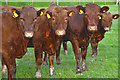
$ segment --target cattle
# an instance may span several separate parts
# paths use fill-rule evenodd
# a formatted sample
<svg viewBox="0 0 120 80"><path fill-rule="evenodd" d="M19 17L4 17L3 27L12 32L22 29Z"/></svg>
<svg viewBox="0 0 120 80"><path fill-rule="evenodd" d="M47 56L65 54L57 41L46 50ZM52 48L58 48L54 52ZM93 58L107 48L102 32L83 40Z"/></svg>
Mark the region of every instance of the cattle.
<svg viewBox="0 0 120 80"><path fill-rule="evenodd" d="M105 32L109 31L111 29L112 23L112 19L116 19L120 17L119 16L118 14L113 15L109 12L105 12L107 13L101 13L101 18L98 25L98 30L95 32L93 33L90 43L91 41L92 52L92 56L94 59L97 55L97 47L99 42L104 38Z"/></svg>
<svg viewBox="0 0 120 80"><path fill-rule="evenodd" d="M64 40L62 40L63 42L70 41L72 44L74 53L75 53L76 62L77 62L76 68L76 72L77 74L81 74L83 69L83 71L88 71L86 63L86 58L87 48L89 44L89 41L91 37L88 36L93 33L95 31L97 31L97 26L99 21L99 17L101 16L99 16L101 12L105 12L109 10L109 7L105 6L101 8L97 4L89 3L84 7L80 6L78 6L76 7L79 12L75 14L74 15L74 16L70 18L68 27L67 28L66 35L64 35L62 39ZM57 52L56 53L56 58L57 64L60 64L61 63L60 58L60 45L59 48ZM81 57L81 53L82 53L82 68L81 70L80 61ZM81 52L80 52L79 48L81 48Z"/></svg>
<svg viewBox="0 0 120 80"><path fill-rule="evenodd" d="M65 9L61 7L57 6L51 6L45 10L44 9L40 11L42 12L39 13L43 13L44 12L43 16L40 16L37 21L36 26L35 34L33 40L33 44L35 52L36 61L37 69L36 73L36 77L39 78L41 77L41 73L40 69L42 62L43 59L42 58L43 51L47 53L49 53L49 71L51 76L54 75L55 75L54 65L53 62L54 58L54 54L55 54L58 47L59 46L61 37L66 34L67 24L68 19L72 16L72 11L69 11L69 12ZM71 16L67 15L70 14L71 14Z"/></svg>
<svg viewBox="0 0 120 80"><path fill-rule="evenodd" d="M2 16L2 47L1 51L2 55L2 64L6 64L5 65L1 65L4 67L6 65L8 70L8 79L15 78L16 69L16 65L15 58L22 58L22 56L27 52L26 48L27 49L26 43L29 41L26 39L24 39L24 37L22 33L22 31L20 27L18 29L18 26L16 22L16 18L15 20L10 13L3 13Z"/></svg>
<svg viewBox="0 0 120 80"><path fill-rule="evenodd" d="M35 26L35 25L37 18L40 15L36 15L40 12L39 11L37 12L33 7L29 6L25 6L20 10L18 10L14 8L12 10L12 14L9 12L3 12L2 15L2 22L0 24L2 24L2 49L0 49L0 53L2 53L2 64L3 64L2 66L6 65L8 70L8 79L12 79L15 78L16 70L16 65L15 58L22 58L25 54L27 51L27 45L29 41L29 39L33 37L34 33L33 35L35 28L34 30ZM32 35L31 33L32 31Z"/></svg>

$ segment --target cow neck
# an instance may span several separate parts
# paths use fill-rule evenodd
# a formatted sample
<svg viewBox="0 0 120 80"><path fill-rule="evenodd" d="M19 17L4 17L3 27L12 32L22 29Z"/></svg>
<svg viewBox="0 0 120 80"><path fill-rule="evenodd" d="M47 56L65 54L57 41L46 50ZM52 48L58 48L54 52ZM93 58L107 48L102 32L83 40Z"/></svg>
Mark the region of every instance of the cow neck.
<svg viewBox="0 0 120 80"><path fill-rule="evenodd" d="M98 32L99 30L101 34L103 34L107 31L104 30L104 26L102 24L102 20L100 20L98 24Z"/></svg>
<svg viewBox="0 0 120 80"><path fill-rule="evenodd" d="M49 27L48 28L50 29L47 29L51 31L49 32L55 35L55 33L52 27L52 18L49 22L47 18L48 23L47 21Z"/></svg>

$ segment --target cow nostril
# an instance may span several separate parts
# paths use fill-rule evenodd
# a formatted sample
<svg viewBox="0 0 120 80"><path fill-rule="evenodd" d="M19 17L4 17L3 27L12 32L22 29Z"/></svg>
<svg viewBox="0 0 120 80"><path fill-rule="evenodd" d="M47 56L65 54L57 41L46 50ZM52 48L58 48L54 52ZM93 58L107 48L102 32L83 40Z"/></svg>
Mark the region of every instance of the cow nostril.
<svg viewBox="0 0 120 80"><path fill-rule="evenodd" d="M65 35L65 30L56 30L56 34L59 36L61 36Z"/></svg>
<svg viewBox="0 0 120 80"><path fill-rule="evenodd" d="M92 31L96 31L97 29L97 27L95 26L90 26L89 25L88 30Z"/></svg>
<svg viewBox="0 0 120 80"><path fill-rule="evenodd" d="M32 32L25 32L25 37L30 38L32 38L34 33Z"/></svg>

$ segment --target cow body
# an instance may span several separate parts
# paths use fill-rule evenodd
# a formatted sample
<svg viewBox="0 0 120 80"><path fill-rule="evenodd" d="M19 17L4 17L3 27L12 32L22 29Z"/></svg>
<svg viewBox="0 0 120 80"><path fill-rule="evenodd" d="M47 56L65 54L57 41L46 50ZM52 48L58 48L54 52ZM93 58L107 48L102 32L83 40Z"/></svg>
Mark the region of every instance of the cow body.
<svg viewBox="0 0 120 80"><path fill-rule="evenodd" d="M3 12L2 15L2 23L1 21L2 27L2 47L1 51L2 55L2 66L6 65L8 70L8 79L12 79L15 78L16 70L16 65L15 58L22 58L22 57L27 51L27 45L31 36L32 38L34 34L35 22L36 17L37 19L37 12L33 7L25 6L27 7L22 7L21 11L20 9L19 11L14 8L13 7L12 12ZM27 32L31 32L33 33L32 37L31 35L27 35L27 37L25 33ZM28 20L29 18L29 22Z"/></svg>
<svg viewBox="0 0 120 80"><path fill-rule="evenodd" d="M42 57L43 51L47 53L49 53L49 61L50 65L49 63L50 66L49 67L50 75L55 75L55 72L53 64L54 57L54 53L55 55L57 48L58 50L58 47L60 44L61 37L66 34L67 24L68 15L69 11L68 13L67 10L61 7L54 5L52 6L51 6L45 10L43 16L40 16L38 20L37 21L35 35L33 39L33 43L35 50L36 63L37 67L36 77L39 78L41 77L40 67L42 63Z"/></svg>
<svg viewBox="0 0 120 80"><path fill-rule="evenodd" d="M8 71L8 78L15 78L16 69L16 65L15 58L22 58L22 57L27 51L27 44L28 40L24 38L24 36L22 32L21 28L19 28L17 22L16 24L16 19L14 19L10 13L3 13L2 16L2 47L1 51L2 55L2 63L7 65Z"/></svg>
<svg viewBox="0 0 120 80"><path fill-rule="evenodd" d="M101 16L101 20L99 22L98 26L98 30L97 31L93 33L91 40L92 53L92 57L96 57L97 55L97 47L99 42L104 38L105 32L110 30L112 25L112 19L116 19L120 16L117 14L113 15L109 12L105 12L107 13L102 13ZM115 16L116 16L116 17L115 18Z"/></svg>

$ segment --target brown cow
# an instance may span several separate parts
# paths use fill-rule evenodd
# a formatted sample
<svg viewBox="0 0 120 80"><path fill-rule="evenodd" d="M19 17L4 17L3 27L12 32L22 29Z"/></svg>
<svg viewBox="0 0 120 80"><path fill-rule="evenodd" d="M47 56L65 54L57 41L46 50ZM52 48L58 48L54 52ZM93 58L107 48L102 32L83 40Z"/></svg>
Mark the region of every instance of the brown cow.
<svg viewBox="0 0 120 80"><path fill-rule="evenodd" d="M65 9L61 7L57 6L50 6L49 8L44 11L43 9L44 15L39 17L37 22L36 24L36 28L35 35L33 39L33 43L35 50L36 64L37 66L36 77L39 78L41 77L41 73L40 69L42 62L42 57L43 51L47 53L49 53L49 65L50 65L49 67L50 75L55 75L55 72L53 64L54 57L54 53L55 54L60 42L61 41L59 41L62 36L66 34L67 25L67 21L69 18L68 14L72 13L74 12L70 11L69 12ZM72 14L71 15L72 17Z"/></svg>
<svg viewBox="0 0 120 80"><path fill-rule="evenodd" d="M2 64L6 64L5 65L1 65L4 67L6 65L8 70L8 79L15 78L16 69L16 65L15 58L22 58L23 55L27 52L27 48L26 43L29 41L26 39L24 39L24 36L20 27L19 28L16 22L16 19L13 18L11 14L6 12L7 13L3 13L2 16L2 47L1 51L2 55Z"/></svg>
<svg viewBox="0 0 120 80"><path fill-rule="evenodd" d="M27 6L25 7L21 7L23 8L19 11L15 9L12 9L13 16L11 13L7 12L3 12L2 15L2 24L1 22L2 26L2 49L0 50L2 54L2 64L3 64L7 65L8 71L8 78L10 79L15 78L16 69L16 65L15 58L22 58L22 56L26 53L27 49L27 44L29 40L30 37L33 37L33 35L31 36L32 35L27 36L23 33L27 30L27 31L31 31L34 32L35 24L37 18L37 14L40 12L36 13L38 12L32 7ZM4 68L4 65L3 66Z"/></svg>
<svg viewBox="0 0 120 80"><path fill-rule="evenodd" d="M112 19L116 19L120 16L117 14L113 15L109 12L105 12L107 13L102 13L101 15L101 19L98 25L98 30L97 31L93 33L91 40L92 54L92 56L93 58L97 56L97 50L98 42L102 40L104 38L105 32L110 30L112 25Z"/></svg>

